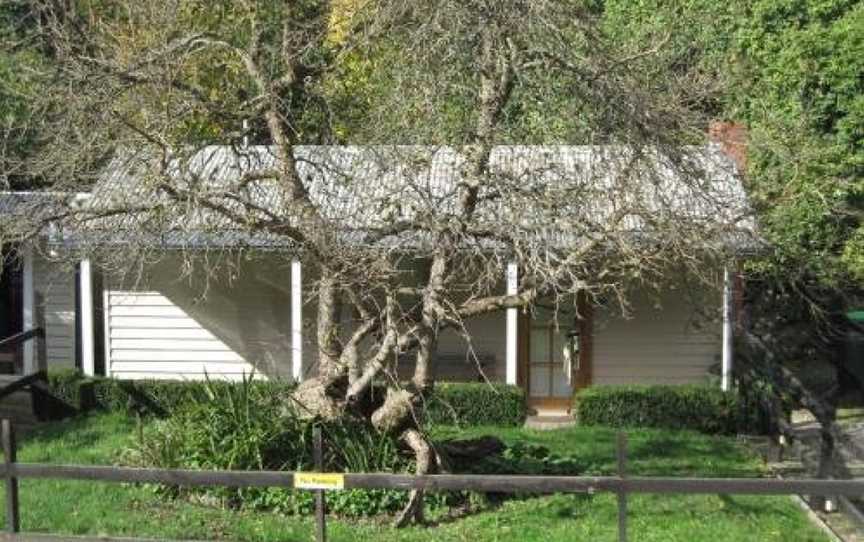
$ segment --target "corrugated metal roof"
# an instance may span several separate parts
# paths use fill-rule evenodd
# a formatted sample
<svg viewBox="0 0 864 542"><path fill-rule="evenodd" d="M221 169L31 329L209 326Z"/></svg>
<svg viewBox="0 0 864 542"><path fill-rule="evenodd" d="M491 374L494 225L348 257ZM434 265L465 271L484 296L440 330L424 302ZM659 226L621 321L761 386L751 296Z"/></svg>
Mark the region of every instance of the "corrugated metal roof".
<svg viewBox="0 0 864 542"><path fill-rule="evenodd" d="M732 162L714 145L681 149L667 156L656 150L609 146L494 146L490 158L490 171L479 194L478 223L512 224L515 229L560 239L573 238L605 225L616 211L627 210L619 229L636 232L651 230L651 222L676 219L754 231L744 190ZM124 152L112 160L96 185L88 206L101 211L131 207L150 207L137 214L119 214L103 221L90 233L106 243L148 242L168 246L284 246L287 239L265 233L249 224L274 215L289 222L293 219L285 189L277 180L264 175L280 166L274 147L262 146L243 147L209 146L162 164L149 152ZM446 221L456 213L460 183L467 182L464 155L452 147L408 146L300 146L294 148L294 157L310 198L323 217L351 239L399 220ZM162 183L237 212L243 219L239 221L199 205L176 201L161 187Z"/></svg>
<svg viewBox="0 0 864 542"><path fill-rule="evenodd" d="M89 197L89 194L45 191L20 191L16 192L0 192L0 230L3 234L3 241L18 241L31 236L35 228L40 227L43 237L54 243L63 243L63 237L58 218L63 216L72 207L76 206Z"/></svg>
<svg viewBox="0 0 864 542"><path fill-rule="evenodd" d="M15 215L19 215L23 212L31 212L36 209L56 209L56 204L64 202L70 198L70 195L65 193L49 192L21 191L13 192L0 192L0 213L10 216Z"/></svg>

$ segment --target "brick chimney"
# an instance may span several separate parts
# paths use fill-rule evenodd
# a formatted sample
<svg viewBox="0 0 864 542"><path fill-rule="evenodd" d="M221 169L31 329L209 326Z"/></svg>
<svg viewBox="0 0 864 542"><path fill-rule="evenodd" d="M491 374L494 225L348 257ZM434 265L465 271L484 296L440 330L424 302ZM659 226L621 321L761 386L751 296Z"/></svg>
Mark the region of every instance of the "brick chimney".
<svg viewBox="0 0 864 542"><path fill-rule="evenodd" d="M738 168L739 173L743 175L746 171L747 159L748 131L744 124L732 121L725 121L715 120L710 123L708 131L709 140L719 145L724 153L731 158Z"/></svg>

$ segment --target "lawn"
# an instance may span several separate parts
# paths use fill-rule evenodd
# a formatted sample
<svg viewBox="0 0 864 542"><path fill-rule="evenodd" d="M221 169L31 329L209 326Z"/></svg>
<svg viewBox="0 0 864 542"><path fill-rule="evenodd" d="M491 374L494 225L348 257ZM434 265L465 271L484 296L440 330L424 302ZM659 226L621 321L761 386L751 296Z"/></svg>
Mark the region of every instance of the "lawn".
<svg viewBox="0 0 864 542"><path fill-rule="evenodd" d="M27 480L21 483L22 526L24 530L56 533L209 540L290 541L312 541L312 525L310 520L257 512L223 510L181 502L165 503L144 486L98 484L90 482ZM394 541L533 541L616 540L616 505L613 495L558 495L507 501L498 508L459 519L447 519L432 527L418 527L397 531L378 520L351 521L331 519L329 527L330 540L355 542L363 540ZM809 522L797 506L787 497L661 496L645 495L630 497L630 534L633 541L723 541L754 540L821 541L828 539ZM639 430L629 432L631 473L643 475L760 476L763 472L762 464L733 439L678 432ZM26 462L109 464L116 461L117 454L135 434L135 422L117 414L101 414L45 427L22 442L18 460ZM440 427L437 436L468 436L494 432L509 443L520 442L542 444L554 452L584 457L590 474L612 473L615 467L615 432L598 428L576 428L551 432L494 428L473 428L468 431Z"/></svg>

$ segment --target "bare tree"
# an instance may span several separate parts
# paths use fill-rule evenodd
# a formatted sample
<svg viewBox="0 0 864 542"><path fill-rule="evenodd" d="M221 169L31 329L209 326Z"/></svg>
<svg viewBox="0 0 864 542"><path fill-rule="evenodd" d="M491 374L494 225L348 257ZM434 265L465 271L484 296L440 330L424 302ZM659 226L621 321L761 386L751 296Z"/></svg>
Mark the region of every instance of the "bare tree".
<svg viewBox="0 0 864 542"><path fill-rule="evenodd" d="M51 84L39 95L44 152L26 165L59 192L93 191L92 198L45 205L39 212L1 224L4 241L30 239L51 224L83 250L95 252L104 266L121 270L155 255L170 238L198 263L266 246L286 258L300 256L315 270L318 372L300 385L293 397L311 417L366 416L376 428L399 436L415 453L418 474L436 469L437 455L416 422L424 398L435 382L435 347L441 331L454 328L471 341L465 325L478 316L514 307L529 311L538 300L575 308L577 296L615 298L626 308L626 289L635 284L660 286L670 272L704 273L706 262L723 255L747 223L740 196L722 182L728 166L704 143L705 113L717 82L703 73L683 72L663 54L664 36L638 50L616 48L603 34L593 15L574 2L489 0L414 2L383 0L335 4L256 1L218 2L183 0L156 2L118 1L111 10L84 1L31 3L57 64ZM502 292L503 269L510 261L518 263L521 284L517 293ZM365 400L375 382L387 383L387 396L369 412ZM422 493L414 494L399 524L422 517ZM409 382L399 382L397 368L408 363L413 370ZM357 141L365 146L328 146Z"/></svg>

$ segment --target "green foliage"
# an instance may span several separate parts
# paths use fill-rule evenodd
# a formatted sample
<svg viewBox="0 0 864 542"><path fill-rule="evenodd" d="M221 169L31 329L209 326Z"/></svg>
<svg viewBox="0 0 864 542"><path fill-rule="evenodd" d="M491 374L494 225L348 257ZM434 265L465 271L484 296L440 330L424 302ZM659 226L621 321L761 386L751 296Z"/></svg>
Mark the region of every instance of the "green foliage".
<svg viewBox="0 0 864 542"><path fill-rule="evenodd" d="M298 420L287 396L293 388L289 383L246 380L235 383L213 380L197 382L145 381L128 382L105 378L87 378L75 371L62 370L49 372L49 384L56 396L84 412L93 409L122 412L142 412L168 415L144 424L135 445L124 455L124 460L132 465L171 468L224 469L310 470L312 466L312 423ZM525 415L525 396L518 387L499 384L445 383L438 385L429 400L428 422L437 423L520 425ZM380 433L362 420L322 423L325 470L339 472L404 472L412 469L412 460L392 436ZM154 486L155 492L166 497L189 497L227 506L270 510L291 514L311 513L313 502L309 493L275 489L213 489L194 491L173 487ZM333 513L349 516L379 515L399 511L406 501L408 495L399 491L343 491L327 500ZM553 473L574 472L577 466L574 458L563 458L515 446L501 458L483 466L488 472ZM426 500L430 505L439 507L460 506L476 496L459 492L435 494Z"/></svg>
<svg viewBox="0 0 864 542"><path fill-rule="evenodd" d="M759 410L751 401L743 400L737 394L724 392L718 388L698 385L678 386L658 386L595 386L579 391L574 398L574 414L580 424L589 426L602 425L612 427L648 427L674 429L688 429L711 434L730 434L759 430Z"/></svg>
<svg viewBox="0 0 864 542"><path fill-rule="evenodd" d="M95 409L114 411L132 411L164 417L185 406L207 400L212 393L228 393L240 384L221 380L199 381L176 381L154 380L126 381L100 377L87 377L75 370L62 369L48 371L48 381L54 395L76 409L84 412ZM293 384L277 381L253 380L249 385L262 393L272 393L278 400L284 400L293 388Z"/></svg>
<svg viewBox="0 0 864 542"><path fill-rule="evenodd" d="M736 60L735 75L737 83L729 94L729 115L747 121L751 128L750 178L753 196L759 206L764 233L776 248L768 268L787 275L793 270L817 277L825 284L837 284L848 274L864 277L861 215L864 210L864 88L864 3L850 0L761 0L751 3L747 18L741 18L729 56Z"/></svg>
<svg viewBox="0 0 864 542"><path fill-rule="evenodd" d="M302 462L308 455L305 434L296 417L283 415L281 402L272 389L253 385L252 379L245 379L236 385L223 386L214 381L205 381L200 387L190 388L202 392L198 398L176 409L170 418L155 422L145 441L138 443L138 449L144 454L155 451L157 456L142 455L142 464L152 464L203 469L295 469L304 467Z"/></svg>
<svg viewBox="0 0 864 542"><path fill-rule="evenodd" d="M694 67L714 75L723 83L707 105L707 113L747 124L750 134L747 177L749 193L759 212L760 232L775 249L752 268L792 280L802 276L834 286L841 285L848 275L864 277L864 245L861 221L864 211L864 78L864 4L857 0L768 0L717 2L702 0L667 2L660 0L607 0L599 6L605 31L620 40L622 48L642 48L665 35L669 39L659 53L671 66Z"/></svg>
<svg viewBox="0 0 864 542"><path fill-rule="evenodd" d="M324 462L333 469L351 472L392 472L404 470L408 465L393 438L358 422L354 423L348 423L340 421L321 424L325 443L324 449L325 453Z"/></svg>
<svg viewBox="0 0 864 542"><path fill-rule="evenodd" d="M312 432L315 422L300 419L274 386L257 386L250 378L230 386L207 380L194 388L183 403L177 404L170 418L154 421L143 427L134 445L124 456L125 462L137 466L215 470L312 470L314 465ZM333 472L403 472L411 467L411 460L400 451L393 437L379 432L359 419L320 423L323 435L324 469ZM309 492L270 488L246 488L242 489L214 488L196 490L173 487L155 486L154 490L166 497L190 497L226 506L268 510L296 514L312 512L312 498ZM404 492L390 491L367 492L346 490L328 501L330 510L337 514L350 516L383 514L400 510L407 498Z"/></svg>
<svg viewBox="0 0 864 542"><path fill-rule="evenodd" d="M226 394L239 384L221 380L199 381L172 381L152 380L128 381L99 377L86 377L76 370L49 370L49 385L56 396L75 408L85 412L92 409L130 411L166 416L177 410L209 400L212 393ZM438 383L433 393L428 397L426 407L427 422L431 424L486 425L519 426L524 420L526 409L524 392L517 386L494 383ZM288 382L255 380L249 385L263 393L272 393L276 400L286 405L294 385Z"/></svg>
<svg viewBox="0 0 864 542"><path fill-rule="evenodd" d="M483 55L481 45L484 30L493 29L517 51L519 69L493 134L496 144L590 144L652 140L667 143L689 132L690 122L702 124L697 115L681 123L671 122L658 129L661 119L688 115L673 109L684 100L681 86L699 53L690 46L694 32L720 10L703 13L709 2L682 9L671 9L662 2L637 2L622 1L562 0L555 2L416 2L406 4L393 28L365 45L336 70L327 83L332 103L336 104L336 132L349 143L373 143L462 144L472 141L480 107L477 90ZM675 37L676 47L658 47L659 54L639 54L662 42L666 33ZM687 95L689 113L704 109L701 96ZM635 15L663 12L663 17L649 20ZM644 25L637 30L625 23L635 19ZM663 109L641 117L643 105L646 112L656 107ZM630 109L620 107L623 102L631 105ZM606 12L613 13L608 24Z"/></svg>
<svg viewBox="0 0 864 542"><path fill-rule="evenodd" d="M39 47L27 47L22 44L31 44L39 26L38 18L33 16L31 7L21 0L8 0L0 3L0 133L4 133L4 143L0 151L0 188L22 190L39 187L39 179L34 178L21 171L21 162L38 152L39 143L38 139L39 123L37 119L42 112L35 107L33 98L45 83L47 70L50 66L50 59Z"/></svg>
<svg viewBox="0 0 864 542"><path fill-rule="evenodd" d="M61 400L76 409L87 410L86 399L84 402L84 409L82 409L82 395L87 393L84 384L88 381L79 371L71 369L53 369L48 371L48 385L54 395Z"/></svg>
<svg viewBox="0 0 864 542"><path fill-rule="evenodd" d="M438 383L426 406L427 423L434 424L519 426L523 423L526 412L526 401L524 392L517 386L493 383Z"/></svg>

